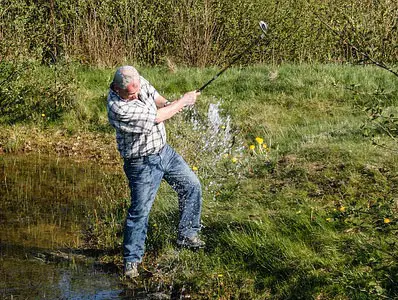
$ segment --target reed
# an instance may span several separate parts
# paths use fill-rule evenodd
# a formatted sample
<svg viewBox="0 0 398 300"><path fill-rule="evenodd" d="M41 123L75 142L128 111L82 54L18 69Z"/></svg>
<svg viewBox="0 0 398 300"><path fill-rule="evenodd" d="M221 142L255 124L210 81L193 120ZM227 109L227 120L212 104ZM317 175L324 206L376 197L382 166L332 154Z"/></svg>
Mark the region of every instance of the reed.
<svg viewBox="0 0 398 300"><path fill-rule="evenodd" d="M259 20L264 20L269 23L271 29L269 37L272 41L269 47L260 47L241 61L246 64L293 62L356 62L369 63L360 53L325 26L322 22L329 24L346 39L375 58L394 65L397 60L397 17L398 5L395 1L383 0L375 2L370 0L308 1L296 1L290 0L275 2L267 0L221 1L206 0L144 1L118 0L114 1L78 0L69 1L63 0L37 1L15 0L1 2L0 29L1 57L11 58L36 59L46 62L57 60L73 60L88 64L112 66L128 61L143 64L157 65L169 62L180 65L199 66L222 65L229 61L231 57L241 52L258 33L257 25Z"/></svg>

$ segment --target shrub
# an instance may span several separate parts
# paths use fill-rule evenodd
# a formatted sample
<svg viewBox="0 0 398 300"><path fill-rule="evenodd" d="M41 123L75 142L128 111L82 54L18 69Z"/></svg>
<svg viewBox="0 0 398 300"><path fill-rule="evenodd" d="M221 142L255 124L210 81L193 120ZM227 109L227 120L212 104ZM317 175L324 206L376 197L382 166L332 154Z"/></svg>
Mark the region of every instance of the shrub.
<svg viewBox="0 0 398 300"><path fill-rule="evenodd" d="M74 107L74 92L72 88L73 80L68 68L61 65L41 66L37 64L28 62L15 62L11 63L2 61L0 65L0 123L5 123L12 124L24 121L31 121L36 122L41 121L52 121L56 120L66 111Z"/></svg>

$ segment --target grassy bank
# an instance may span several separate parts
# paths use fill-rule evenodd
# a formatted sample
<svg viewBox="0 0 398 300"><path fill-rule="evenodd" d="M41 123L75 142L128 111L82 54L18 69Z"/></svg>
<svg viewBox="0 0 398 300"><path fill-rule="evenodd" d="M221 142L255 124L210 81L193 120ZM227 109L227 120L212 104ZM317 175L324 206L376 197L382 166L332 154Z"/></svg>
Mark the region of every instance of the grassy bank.
<svg viewBox="0 0 398 300"><path fill-rule="evenodd" d="M175 251L176 227L178 216L176 196L168 186L162 184L151 215L147 249L143 265L151 273L151 277L139 279L133 286L171 291L174 296L183 295L206 298L277 299L372 299L398 297L397 232L397 199L398 169L394 131L384 131L378 117L369 118L365 108L379 107L382 113L395 113L398 99L397 78L377 68L330 65L284 65L233 68L204 91L195 109L186 111L167 123L169 143L181 153L200 177L204 188L203 234L208 246L203 252ZM107 88L114 70L75 66L68 71L74 79L71 85L73 104L70 109L60 112L58 118L49 118L45 115L33 121L1 126L0 149L6 153L38 151L70 156L80 160L94 160L106 164L114 164L123 179L121 162L117 154L113 131L107 124L105 104ZM128 201L127 184L123 181L98 182L110 192L98 197L98 209L88 213L87 247L114 252L120 249L122 226ZM195 89L215 74L216 69L168 68L139 68L162 94L171 99L179 97L183 92ZM217 104L222 121L216 126L208 121L208 109ZM120 254L101 257L104 262L122 263ZM126 197L114 198L122 190ZM37 73L46 73L48 69L40 69Z"/></svg>

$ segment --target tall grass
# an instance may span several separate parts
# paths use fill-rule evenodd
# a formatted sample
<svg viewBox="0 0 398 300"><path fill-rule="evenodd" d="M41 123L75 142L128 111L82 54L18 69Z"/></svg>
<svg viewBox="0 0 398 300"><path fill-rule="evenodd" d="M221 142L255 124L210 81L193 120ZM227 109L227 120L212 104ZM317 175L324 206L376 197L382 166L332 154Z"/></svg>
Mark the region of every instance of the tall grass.
<svg viewBox="0 0 398 300"><path fill-rule="evenodd" d="M122 63L127 60L145 64L172 64L198 66L222 65L239 53L260 33L257 24L260 19L269 23L271 44L267 47L261 45L253 49L253 53L244 57L242 63L319 62L363 61L364 57L323 25L321 21L328 23L347 39L375 58L394 64L397 58L397 18L398 4L394 1L384 0L375 2L370 0L311 1L296 1L290 0L279 2L260 0L228 1L199 0L170 1L100 1L94 0L82 1L50 0L52 1L3 0L1 4L0 25L1 57L13 58L20 57L45 61L71 59L86 63L111 66Z"/></svg>

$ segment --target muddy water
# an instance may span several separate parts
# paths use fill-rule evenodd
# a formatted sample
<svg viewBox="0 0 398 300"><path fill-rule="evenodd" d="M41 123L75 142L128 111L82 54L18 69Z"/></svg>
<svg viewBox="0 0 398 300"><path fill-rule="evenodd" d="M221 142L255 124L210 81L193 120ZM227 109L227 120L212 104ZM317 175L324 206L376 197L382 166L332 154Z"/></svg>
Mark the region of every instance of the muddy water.
<svg viewBox="0 0 398 300"><path fill-rule="evenodd" d="M86 220L87 211L95 208L97 197L104 192L100 179L106 175L101 166L87 163L80 163L70 160L37 155L0 156L0 299L120 299L130 294L120 285L118 268L108 269L96 262L95 256L90 256L83 250L84 238L82 233Z"/></svg>

